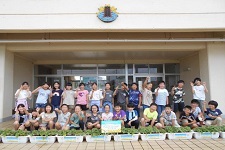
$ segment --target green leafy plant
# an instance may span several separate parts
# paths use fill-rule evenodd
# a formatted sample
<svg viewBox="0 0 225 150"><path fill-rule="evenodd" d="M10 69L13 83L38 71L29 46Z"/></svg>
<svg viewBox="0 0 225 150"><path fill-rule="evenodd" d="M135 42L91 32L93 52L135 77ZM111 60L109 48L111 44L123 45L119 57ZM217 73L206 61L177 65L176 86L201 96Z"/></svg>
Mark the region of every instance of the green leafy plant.
<svg viewBox="0 0 225 150"><path fill-rule="evenodd" d="M101 132L101 130L96 128L91 129L93 130L86 130L85 133L87 135L96 136L103 135ZM104 133L104 135L105 135L105 134Z"/></svg>
<svg viewBox="0 0 225 150"><path fill-rule="evenodd" d="M142 134L146 134L159 133L165 133L167 132L163 129L159 129L155 127L143 127L139 129L139 132Z"/></svg>
<svg viewBox="0 0 225 150"><path fill-rule="evenodd" d="M139 133L138 129L132 128L127 128L123 127L121 130L121 133L124 134L133 134L131 135L135 134L138 134Z"/></svg>
<svg viewBox="0 0 225 150"><path fill-rule="evenodd" d="M221 127L217 126L202 126L204 127L199 127L194 129L194 132L198 132L203 133L204 132L208 132L212 133L221 131Z"/></svg>
<svg viewBox="0 0 225 150"><path fill-rule="evenodd" d="M178 133L191 132L191 128L189 127L178 127L166 126L165 128L166 132L171 133Z"/></svg>
<svg viewBox="0 0 225 150"><path fill-rule="evenodd" d="M33 132L32 130L31 136L45 136L43 137L52 136L56 136L58 134L58 130L45 130L47 131L41 130L34 130Z"/></svg>
<svg viewBox="0 0 225 150"><path fill-rule="evenodd" d="M28 136L29 134L29 132L28 131L18 130L14 131L16 130L5 129L7 130L2 131L1 135L4 136L17 136L15 137L22 136Z"/></svg>
<svg viewBox="0 0 225 150"><path fill-rule="evenodd" d="M58 136L83 136L85 133L81 130L62 130L58 131Z"/></svg>
<svg viewBox="0 0 225 150"><path fill-rule="evenodd" d="M220 130L221 132L225 132L225 125L221 126L220 125Z"/></svg>

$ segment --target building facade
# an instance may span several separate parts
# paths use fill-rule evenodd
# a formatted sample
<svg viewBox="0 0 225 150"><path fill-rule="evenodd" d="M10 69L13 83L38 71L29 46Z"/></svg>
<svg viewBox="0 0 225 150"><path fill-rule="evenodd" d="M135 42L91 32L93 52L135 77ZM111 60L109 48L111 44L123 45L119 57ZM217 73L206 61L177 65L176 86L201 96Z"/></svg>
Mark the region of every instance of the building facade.
<svg viewBox="0 0 225 150"><path fill-rule="evenodd" d="M158 81L165 79L168 91L175 85L177 80L181 79L186 82L185 86L186 94L185 100L188 105L192 98L191 88L189 84L195 77L199 77L206 82L209 92L207 95L207 100L214 100L218 101L220 109L225 113L225 103L224 99L225 71L224 67L225 63L225 1L221 0L216 1L208 0L207 2L203 0L194 1L176 0L171 1L165 0L146 0L142 1L120 0L85 0L81 1L77 0L70 0L66 1L58 0L47 0L43 1L23 0L19 2L14 0L2 0L0 6L0 122L11 118L13 106L15 101L14 96L15 92L23 81L29 81L32 90L45 81L52 83L58 80L63 87L66 82L72 82L74 89L81 82L89 83L92 82L97 82L100 89L104 87L104 82L110 82L113 88L120 84L123 80L128 83L137 82L141 85L145 77L150 76L150 80L156 89ZM117 7L118 17L114 21L109 23L101 21L98 17L99 8L106 5ZM35 95L29 103L32 107L35 102Z"/></svg>

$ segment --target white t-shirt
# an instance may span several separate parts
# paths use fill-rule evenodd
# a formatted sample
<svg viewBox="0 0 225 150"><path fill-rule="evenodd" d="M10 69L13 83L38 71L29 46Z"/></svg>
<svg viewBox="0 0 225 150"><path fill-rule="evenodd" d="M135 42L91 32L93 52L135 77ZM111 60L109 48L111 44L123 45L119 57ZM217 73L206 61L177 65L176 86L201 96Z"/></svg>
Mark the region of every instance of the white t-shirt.
<svg viewBox="0 0 225 150"><path fill-rule="evenodd" d="M76 104L75 103L74 96L75 96L75 92L72 90L67 90L63 92L62 95L65 96L64 101L63 99L63 104L72 105Z"/></svg>
<svg viewBox="0 0 225 150"><path fill-rule="evenodd" d="M18 89L15 94L15 98L18 100L24 99L28 99L31 95L31 91L23 90L20 91L20 89ZM19 94L17 97L16 95L19 93Z"/></svg>
<svg viewBox="0 0 225 150"><path fill-rule="evenodd" d="M142 90L142 95L143 97L142 104L149 106L151 105L149 104L151 104L153 99L152 92L153 91L146 89L148 88L144 88L144 90Z"/></svg>
<svg viewBox="0 0 225 150"><path fill-rule="evenodd" d="M37 91L39 92L38 95L36 102L37 103L42 103L46 104L48 99L51 92L50 90L45 90L42 88Z"/></svg>
<svg viewBox="0 0 225 150"><path fill-rule="evenodd" d="M62 111L60 112L62 113L58 114L58 122L61 123L66 123L67 121L70 117L71 113L69 112L68 111L65 115Z"/></svg>
<svg viewBox="0 0 225 150"><path fill-rule="evenodd" d="M48 114L49 113L42 112L40 115L40 116L42 119L42 123L45 124L49 122L45 122L44 119L48 118L46 119L52 119L56 117L56 114L54 110L53 112Z"/></svg>
<svg viewBox="0 0 225 150"><path fill-rule="evenodd" d="M199 85L201 86L195 86L193 87L194 91L195 91L193 95L193 99L201 100L205 100L205 89L203 85Z"/></svg>
<svg viewBox="0 0 225 150"><path fill-rule="evenodd" d="M167 90L168 89L159 89L158 92L158 96L156 96L156 101L154 102L158 105L164 105L165 107L167 98L169 95L169 94ZM158 89L155 89L155 93L157 90Z"/></svg>
<svg viewBox="0 0 225 150"><path fill-rule="evenodd" d="M179 124L177 123L177 119L176 115L172 110L170 114L167 114L165 111L165 110L161 113L165 116L163 117L165 120L166 125L172 125L172 120L175 120L175 126L178 127L179 127Z"/></svg>
<svg viewBox="0 0 225 150"><path fill-rule="evenodd" d="M198 107L197 106L195 110L192 110L192 112L195 118L197 118L199 114L200 112L201 114L201 109Z"/></svg>
<svg viewBox="0 0 225 150"><path fill-rule="evenodd" d="M109 114L103 113L102 114L102 119L105 121L112 120L113 116L113 113L111 112L107 113Z"/></svg>
<svg viewBox="0 0 225 150"><path fill-rule="evenodd" d="M97 100L103 99L103 96L102 91L98 90L96 91L94 91L92 99L91 99L92 91L90 92L89 96L90 100Z"/></svg>

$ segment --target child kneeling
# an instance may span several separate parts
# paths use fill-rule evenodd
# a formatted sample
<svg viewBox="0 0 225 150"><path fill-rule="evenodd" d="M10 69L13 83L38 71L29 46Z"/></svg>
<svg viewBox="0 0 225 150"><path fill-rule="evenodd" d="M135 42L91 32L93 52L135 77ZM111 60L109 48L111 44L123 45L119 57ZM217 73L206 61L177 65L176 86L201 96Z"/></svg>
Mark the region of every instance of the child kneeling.
<svg viewBox="0 0 225 150"><path fill-rule="evenodd" d="M157 128L161 126L157 126L159 125L157 122L158 113L157 112L157 104L155 103L151 103L150 108L147 108L145 109L143 114L144 118L141 119L141 124L143 127L148 126L152 126L150 127L156 126Z"/></svg>
<svg viewBox="0 0 225 150"><path fill-rule="evenodd" d="M182 126L188 126L193 129L194 128L198 127L198 124L197 126L195 118L194 116L191 112L192 107L188 105L187 104L184 108L184 112L181 113L180 118L181 123L182 121Z"/></svg>

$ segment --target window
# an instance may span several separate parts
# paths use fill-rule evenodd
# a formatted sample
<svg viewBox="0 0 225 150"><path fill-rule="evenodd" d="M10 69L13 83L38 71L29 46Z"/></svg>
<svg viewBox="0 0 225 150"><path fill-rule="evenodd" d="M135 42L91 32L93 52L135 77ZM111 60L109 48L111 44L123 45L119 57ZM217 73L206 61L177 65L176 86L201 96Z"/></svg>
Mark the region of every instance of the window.
<svg viewBox="0 0 225 150"><path fill-rule="evenodd" d="M135 73L149 73L149 69L147 64L136 64L135 67Z"/></svg>
<svg viewBox="0 0 225 150"><path fill-rule="evenodd" d="M95 64L66 64L68 65L63 65L63 74L67 75L72 74L72 75L77 74L96 74L97 72L97 65Z"/></svg>
<svg viewBox="0 0 225 150"><path fill-rule="evenodd" d="M98 73L101 74L125 74L125 65L123 64L99 64L98 67Z"/></svg>
<svg viewBox="0 0 225 150"><path fill-rule="evenodd" d="M34 74L37 75L50 75L54 74L57 75L61 75L62 71L61 69L61 65L35 65L34 68Z"/></svg>
<svg viewBox="0 0 225 150"><path fill-rule="evenodd" d="M180 65L178 64L165 64L165 73L179 73L180 71Z"/></svg>
<svg viewBox="0 0 225 150"><path fill-rule="evenodd" d="M151 64L149 65L150 71L150 73L163 73L163 64Z"/></svg>

